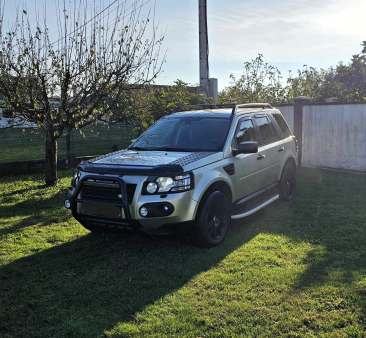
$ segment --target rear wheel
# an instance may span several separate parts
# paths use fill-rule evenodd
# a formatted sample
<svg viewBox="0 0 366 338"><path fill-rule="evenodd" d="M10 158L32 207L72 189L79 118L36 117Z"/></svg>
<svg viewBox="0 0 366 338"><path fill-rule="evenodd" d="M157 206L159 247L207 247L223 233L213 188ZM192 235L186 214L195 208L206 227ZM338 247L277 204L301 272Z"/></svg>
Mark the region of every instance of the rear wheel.
<svg viewBox="0 0 366 338"><path fill-rule="evenodd" d="M289 164L286 164L282 174L280 185L280 199L283 201L290 201L294 199L296 190L296 172L295 168L293 164L287 163Z"/></svg>
<svg viewBox="0 0 366 338"><path fill-rule="evenodd" d="M214 191L207 197L202 200L196 219L196 225L191 231L191 238L195 245L206 248L211 248L223 242L226 236L230 222L231 216L230 210L231 210L229 202L224 194L220 191Z"/></svg>

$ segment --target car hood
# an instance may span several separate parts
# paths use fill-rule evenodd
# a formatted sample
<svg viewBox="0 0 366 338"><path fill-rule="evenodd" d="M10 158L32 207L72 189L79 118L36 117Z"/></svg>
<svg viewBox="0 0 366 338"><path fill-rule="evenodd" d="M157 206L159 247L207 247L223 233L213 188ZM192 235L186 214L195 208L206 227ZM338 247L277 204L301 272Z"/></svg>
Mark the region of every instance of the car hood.
<svg viewBox="0 0 366 338"><path fill-rule="evenodd" d="M127 151L118 152L110 154L97 158L92 161L95 164L115 165L130 166L151 166L172 165L176 165L185 166L201 159L209 156L215 153L213 152L194 152L150 151L139 151L125 150Z"/></svg>
<svg viewBox="0 0 366 338"><path fill-rule="evenodd" d="M79 164L78 169L84 172L93 174L94 173L118 175L176 175L218 161L222 158L223 152L189 152L155 151L140 151L124 150L98 157L87 161L83 161Z"/></svg>

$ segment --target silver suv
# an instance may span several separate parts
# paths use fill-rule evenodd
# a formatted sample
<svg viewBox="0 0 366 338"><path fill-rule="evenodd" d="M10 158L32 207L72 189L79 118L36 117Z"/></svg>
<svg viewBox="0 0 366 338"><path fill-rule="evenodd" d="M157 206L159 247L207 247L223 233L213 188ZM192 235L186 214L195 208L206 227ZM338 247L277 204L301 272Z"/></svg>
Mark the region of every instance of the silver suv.
<svg viewBox="0 0 366 338"><path fill-rule="evenodd" d="M77 167L65 205L83 226L93 232L100 233L122 230L137 230L151 235L166 234L185 231L190 231L190 237L196 245L203 247L212 247L218 245L225 239L231 219L238 219L249 215L278 199L289 201L294 198L296 187L297 148L296 141L280 111L267 104L256 104L201 106L191 107L191 111L177 112L162 118L131 144L128 149L116 152L83 162Z"/></svg>

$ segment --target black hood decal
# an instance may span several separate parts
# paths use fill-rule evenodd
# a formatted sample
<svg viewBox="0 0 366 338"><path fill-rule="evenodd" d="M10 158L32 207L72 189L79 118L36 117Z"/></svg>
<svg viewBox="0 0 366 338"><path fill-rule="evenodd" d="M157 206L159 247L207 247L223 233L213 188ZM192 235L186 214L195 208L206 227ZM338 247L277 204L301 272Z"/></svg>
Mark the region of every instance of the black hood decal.
<svg viewBox="0 0 366 338"><path fill-rule="evenodd" d="M171 164L173 164L183 166L190 164L203 158L207 157L216 153L217 152L196 152L198 153L193 153L178 159L170 163Z"/></svg>

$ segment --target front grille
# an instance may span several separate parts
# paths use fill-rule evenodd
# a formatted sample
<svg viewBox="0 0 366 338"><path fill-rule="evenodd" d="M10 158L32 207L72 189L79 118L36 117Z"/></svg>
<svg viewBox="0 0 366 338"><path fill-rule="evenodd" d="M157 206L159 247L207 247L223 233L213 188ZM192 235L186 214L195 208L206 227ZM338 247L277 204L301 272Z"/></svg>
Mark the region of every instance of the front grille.
<svg viewBox="0 0 366 338"><path fill-rule="evenodd" d="M83 187L81 191L82 198L89 199L94 199L121 200L117 196L121 194L121 189L118 183L111 182L107 182L103 183L87 181L83 183ZM137 184L126 184L127 195L128 203L131 204L135 193L136 188Z"/></svg>

